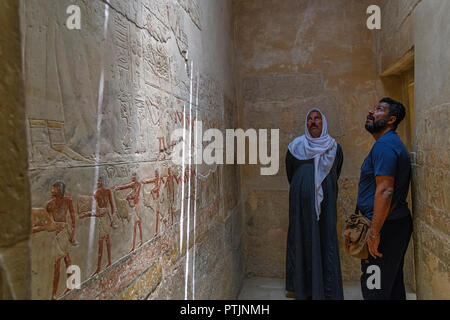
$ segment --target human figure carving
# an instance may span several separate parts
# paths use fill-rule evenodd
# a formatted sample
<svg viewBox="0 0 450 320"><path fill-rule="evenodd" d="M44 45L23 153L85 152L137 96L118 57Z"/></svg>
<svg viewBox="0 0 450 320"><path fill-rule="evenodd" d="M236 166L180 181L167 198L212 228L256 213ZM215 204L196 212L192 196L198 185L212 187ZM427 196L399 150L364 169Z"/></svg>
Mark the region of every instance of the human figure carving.
<svg viewBox="0 0 450 320"><path fill-rule="evenodd" d="M174 174L172 172L170 168L168 168L168 174L166 177L165 186L167 189L168 198L169 204L169 212L171 220L171 225L173 225L174 221L174 211L173 206L175 198L175 181L178 185L180 182L181 178L179 178Z"/></svg>
<svg viewBox="0 0 450 320"><path fill-rule="evenodd" d="M94 217L98 219L97 227L99 234L99 241L98 262L96 271L91 275L93 276L97 275L101 270L101 265L103 253L103 243L106 242L108 260L107 269L111 264L111 244L110 237L111 227L114 227L113 223L114 205L112 199L112 195L110 189L105 188L103 178L99 177L97 181L97 189L94 195L94 197L96 204L95 210L94 210L79 217L81 218Z"/></svg>
<svg viewBox="0 0 450 320"><path fill-rule="evenodd" d="M54 272L52 294L51 300L55 300L56 298L59 282L61 261L63 258L67 269L72 265L71 259L69 253L71 245L75 246L77 244L74 237L75 233L75 216L72 199L66 196L65 195L65 184L59 181L53 184L51 188L51 199L46 206L46 210L50 217L54 223L42 226L34 226L31 233L36 233L44 231L51 232L56 232L55 240L56 258L54 265ZM70 213L70 225L67 221L67 214ZM63 294L67 294L70 290L68 287ZM67 273L67 277L71 276Z"/></svg>
<svg viewBox="0 0 450 320"><path fill-rule="evenodd" d="M143 240L142 239L142 232L141 219L139 215L139 200L140 192L142 185L142 183L138 181L137 173L132 174L132 182L124 185L115 187L115 190L120 190L131 189L131 192L127 195L126 199L129 205L133 210L133 221L134 225L133 238L132 247L129 252L130 253L135 250L136 230L139 226L140 239L140 243L138 245L138 249L142 244Z"/></svg>
<svg viewBox="0 0 450 320"><path fill-rule="evenodd" d="M150 193L152 196L153 200L157 201L156 202L156 210L155 208L156 214L156 226L155 237L158 233L159 229L160 202L159 204L160 196L160 190L163 182L163 178L161 177L160 176L158 170L155 170L155 177L150 179L144 180L143 180L142 184L154 184L154 186Z"/></svg>

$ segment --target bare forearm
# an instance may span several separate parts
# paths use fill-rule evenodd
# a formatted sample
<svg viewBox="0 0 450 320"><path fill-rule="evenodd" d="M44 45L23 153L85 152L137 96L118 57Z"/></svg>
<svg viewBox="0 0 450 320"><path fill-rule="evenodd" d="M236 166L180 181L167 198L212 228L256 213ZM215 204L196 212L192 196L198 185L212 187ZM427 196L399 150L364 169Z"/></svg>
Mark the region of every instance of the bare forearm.
<svg viewBox="0 0 450 320"><path fill-rule="evenodd" d="M392 189L387 189L378 188L375 194L374 205L374 211L370 230L371 234L375 235L379 233L389 213L390 206L392 198Z"/></svg>
<svg viewBox="0 0 450 320"><path fill-rule="evenodd" d="M133 184L125 184L127 185L118 186L114 189L118 190L123 190L128 189L133 187Z"/></svg>
<svg viewBox="0 0 450 320"><path fill-rule="evenodd" d="M46 227L42 226L36 226L32 228L32 233L35 234L33 233L38 233L44 231L48 230L47 229Z"/></svg>

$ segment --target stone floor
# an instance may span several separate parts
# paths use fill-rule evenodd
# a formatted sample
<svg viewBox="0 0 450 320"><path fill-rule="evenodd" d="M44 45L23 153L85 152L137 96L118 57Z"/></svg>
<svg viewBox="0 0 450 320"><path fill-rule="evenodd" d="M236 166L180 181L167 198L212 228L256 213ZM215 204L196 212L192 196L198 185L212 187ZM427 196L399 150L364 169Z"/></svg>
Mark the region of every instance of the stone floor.
<svg viewBox="0 0 450 320"><path fill-rule="evenodd" d="M238 298L240 300L294 300L288 298L285 296L284 279L255 277L253 278L245 279L244 283ZM344 283L344 296L345 300L362 300L360 285L359 283ZM408 290L407 295L407 300L416 300L416 294Z"/></svg>

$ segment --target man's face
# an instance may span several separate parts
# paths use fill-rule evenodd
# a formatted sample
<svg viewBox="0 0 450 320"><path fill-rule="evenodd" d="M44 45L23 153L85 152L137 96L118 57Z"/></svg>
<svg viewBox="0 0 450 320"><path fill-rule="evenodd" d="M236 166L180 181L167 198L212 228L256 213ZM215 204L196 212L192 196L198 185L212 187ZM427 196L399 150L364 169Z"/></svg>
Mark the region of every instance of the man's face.
<svg viewBox="0 0 450 320"><path fill-rule="evenodd" d="M102 188L103 186L102 178L101 180L100 177L97 181L97 186L98 188Z"/></svg>
<svg viewBox="0 0 450 320"><path fill-rule="evenodd" d="M369 110L369 114L366 119L365 129L372 134L380 132L385 129L388 125L389 117L389 104L384 102L380 102L371 110Z"/></svg>
<svg viewBox="0 0 450 320"><path fill-rule="evenodd" d="M308 116L307 121L307 127L310 134L313 138L318 138L321 136L322 132L322 117L320 112L316 111L312 111Z"/></svg>
<svg viewBox="0 0 450 320"><path fill-rule="evenodd" d="M52 198L57 198L61 196L61 191L59 187L60 186L52 186L51 189L51 194Z"/></svg>

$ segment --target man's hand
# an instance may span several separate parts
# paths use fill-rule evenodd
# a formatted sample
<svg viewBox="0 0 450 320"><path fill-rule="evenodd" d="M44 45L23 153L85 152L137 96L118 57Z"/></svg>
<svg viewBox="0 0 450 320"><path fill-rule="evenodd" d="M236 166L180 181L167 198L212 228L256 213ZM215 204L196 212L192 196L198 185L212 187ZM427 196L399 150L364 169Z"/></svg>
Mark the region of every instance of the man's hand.
<svg viewBox="0 0 450 320"><path fill-rule="evenodd" d="M64 230L66 226L66 223L62 222L56 222L54 228L54 230L58 232L58 233Z"/></svg>
<svg viewBox="0 0 450 320"><path fill-rule="evenodd" d="M376 235L377 236L373 235L369 230L369 234L367 238L368 249L371 256L375 259L378 257L382 257L382 255L379 251L378 253L378 248L380 241L380 234Z"/></svg>

